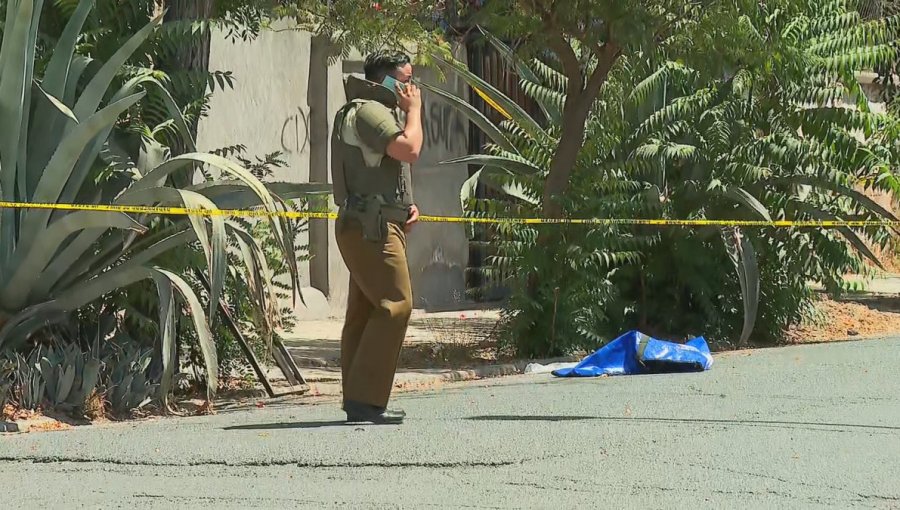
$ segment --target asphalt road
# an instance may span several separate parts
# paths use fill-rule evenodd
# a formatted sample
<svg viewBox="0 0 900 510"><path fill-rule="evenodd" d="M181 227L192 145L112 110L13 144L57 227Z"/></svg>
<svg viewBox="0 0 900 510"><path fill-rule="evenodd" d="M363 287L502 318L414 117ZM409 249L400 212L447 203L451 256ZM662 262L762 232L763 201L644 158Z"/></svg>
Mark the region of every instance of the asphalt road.
<svg viewBox="0 0 900 510"><path fill-rule="evenodd" d="M5 508L408 508L613 507L813 508L832 507L900 508L900 339L811 346L720 355L710 373L562 381L543 374L461 386L397 399L410 415L404 426L342 426L336 405L280 406L201 417L82 428L70 431L0 437L0 481Z"/></svg>

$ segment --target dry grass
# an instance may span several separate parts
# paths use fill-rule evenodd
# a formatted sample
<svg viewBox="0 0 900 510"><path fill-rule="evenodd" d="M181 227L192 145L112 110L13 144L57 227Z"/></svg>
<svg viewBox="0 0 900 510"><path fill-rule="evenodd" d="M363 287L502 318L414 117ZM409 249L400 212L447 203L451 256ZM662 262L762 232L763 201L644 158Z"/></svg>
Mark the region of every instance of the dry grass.
<svg viewBox="0 0 900 510"><path fill-rule="evenodd" d="M32 419L40 416L40 413L36 411L25 410L17 408L10 404L6 404L0 411L0 419L10 421L16 421Z"/></svg>

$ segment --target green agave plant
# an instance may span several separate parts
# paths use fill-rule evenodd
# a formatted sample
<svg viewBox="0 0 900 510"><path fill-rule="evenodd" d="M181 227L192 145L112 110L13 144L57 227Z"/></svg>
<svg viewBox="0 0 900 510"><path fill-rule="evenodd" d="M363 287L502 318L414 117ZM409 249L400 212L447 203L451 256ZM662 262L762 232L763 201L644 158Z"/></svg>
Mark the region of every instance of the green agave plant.
<svg viewBox="0 0 900 510"><path fill-rule="evenodd" d="M327 185L278 183L266 185L240 166L218 155L194 152L168 159L162 146L145 135L140 157L131 157L113 135L118 121L152 89L166 98L171 120L188 140L187 127L176 103L150 72L140 73L113 89L124 64L161 23L162 16L150 21L105 62L96 62L75 53L82 27L94 3L90 0L81 0L56 46L42 76L35 76L35 48L43 0L8 0L0 56L0 197L7 202L56 203L86 202L119 205L170 205L212 210L223 208L261 208L273 213L286 210L286 200L330 191ZM214 393L217 383L216 349L210 331L227 269L227 249L236 251L246 266L253 295L262 310L273 309L264 302L275 299L275 291L269 284L265 255L245 227L222 216L177 218L92 211L71 212L9 208L0 210L0 350L22 348L32 333L117 289L148 279L156 283L160 302L159 318L163 366L161 397L166 400L175 369L175 316L181 311L176 294L192 316L204 356L209 394ZM190 243L198 243L205 254L211 286L207 311L185 278L153 263L162 254ZM270 232L288 262L294 261L293 231L289 221L270 216ZM205 177L215 170L221 177L191 185L199 167ZM296 262L290 268L294 285L298 280Z"/></svg>
<svg viewBox="0 0 900 510"><path fill-rule="evenodd" d="M872 112L856 76L858 72L897 59L898 18L863 21L848 2L833 0L820 5L811 3L795 14L761 5L741 21L759 43L756 54L748 47L747 64L721 79L667 58L664 44L657 54L632 54L624 57L609 77L587 123L585 140L566 202L566 214L579 217L801 220L896 219L892 213L861 192L862 187L898 193L900 186L891 169L896 164L898 123L889 115ZM721 315L721 289L710 288L709 268L698 267L695 276L680 274L671 260L673 246L692 247L691 259L710 261L710 239L725 240L725 255L732 259L743 298L742 343L751 336L760 306L760 249L768 261L783 261L786 269L838 289L844 271L863 270L853 251L879 264L868 245L885 245L891 233L885 228L814 230L648 229L644 228L584 229L568 232L567 258L572 270L599 275L592 281L608 285L603 303L596 298L582 300L586 307L603 308L622 290L621 275L635 267L643 289L646 268L655 265L671 273L672 285L691 278L690 299L702 300L709 316ZM465 100L429 86L430 91L451 102L490 138L484 153L448 161L483 166L463 187L461 198L473 216L540 215L544 180L561 130L560 113L566 105L566 78L548 61L519 59L514 51L489 33L484 34L517 72L522 88L539 104L543 118L532 118L522 107L457 62L442 63L488 96L510 115L507 121L496 125ZM539 257L533 253L538 230L532 227L506 227L492 243L494 268L502 278L521 278L523 273L541 271ZM478 183L499 192L503 199L471 200ZM556 304L538 305L532 297L522 301L545 312ZM578 333L596 337L587 327ZM565 267L559 259L553 267Z"/></svg>
<svg viewBox="0 0 900 510"><path fill-rule="evenodd" d="M15 364L12 360L0 359L0 408L5 406L9 398L14 381L14 376L16 372L16 368Z"/></svg>

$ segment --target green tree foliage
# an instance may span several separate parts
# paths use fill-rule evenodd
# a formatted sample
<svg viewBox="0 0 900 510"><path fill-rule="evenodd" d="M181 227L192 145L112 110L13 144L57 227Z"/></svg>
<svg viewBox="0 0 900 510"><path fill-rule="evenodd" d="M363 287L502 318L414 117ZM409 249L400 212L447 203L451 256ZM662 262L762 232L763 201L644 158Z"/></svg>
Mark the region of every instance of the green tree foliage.
<svg viewBox="0 0 900 510"><path fill-rule="evenodd" d="M553 124L546 129L534 120L521 124L529 136L547 141L552 147L552 155L540 199L540 215L554 218L565 215L565 200L584 147L588 119L602 89L609 80L611 72L626 58L644 59L661 52L668 52L674 58L690 56L691 62L714 75L721 75L728 67L754 53L753 35L739 22L741 13L757 5L752 0L650 0L635 2L618 2L603 0L509 0L485 2L470 19L505 39L517 41L516 53L521 56L538 56L556 72L560 87L556 92L557 103L553 109L544 111ZM560 230L542 231L538 243L547 248L561 245ZM536 299L543 275L537 272L527 274L530 299ZM537 330L528 336L542 335Z"/></svg>
<svg viewBox="0 0 900 510"><path fill-rule="evenodd" d="M531 136L551 136L556 142L547 182L543 190L543 209L548 216L557 217L562 213L562 205L557 199L564 195L584 140L585 126L592 107L614 67L623 58L649 55L662 48L694 55L708 66L713 62L717 67L741 57L735 49L749 50L743 42L747 35L737 20L742 9L750 8L756 2L742 1L699 0L687 2L680 0L648 0L636 2L621 2L601 0L512 0L484 2L484 7L474 13L471 20L504 39L520 41L517 54L539 56L552 62L563 82L561 104L555 109L560 121L558 134L531 130ZM700 58L711 53L715 54L715 59Z"/></svg>
<svg viewBox="0 0 900 510"><path fill-rule="evenodd" d="M409 3L401 0L388 0L379 3L357 0L330 2L314 0L137 0L95 0L96 6L89 15L77 49L78 54L104 62L131 36L157 14L165 13L163 23L130 58L120 79L127 80L135 74L151 70L181 108L191 133L195 136L198 122L208 111L210 97L218 90L233 87L236 77L228 69L210 69L209 54L213 31L220 31L231 42L254 40L275 22L293 20L295 27L332 40L336 57L355 48L364 51L386 47L402 48L414 43L424 46L420 53L423 64L440 41L430 30L435 7L428 2ZM178 155L187 150L174 128L164 98L149 90L148 96L129 119L129 130L139 130L154 137ZM48 4L40 25L39 61L47 58L65 26L75 12L80 0L56 0Z"/></svg>
<svg viewBox="0 0 900 510"><path fill-rule="evenodd" d="M453 1L364 0L320 1L316 0L285 1L273 11L276 16L290 18L296 23L298 28L328 39L336 49L334 57L347 56L354 49L364 52L380 49L407 50L415 46L419 64L430 64L432 51L446 48L444 37L450 30L450 26L442 26L441 22L448 13L446 6Z"/></svg>
<svg viewBox="0 0 900 510"><path fill-rule="evenodd" d="M896 218L861 192L864 188L896 192L897 122L893 116L871 112L855 73L896 58L897 18L863 22L845 1L834 0L820 4L757 5L734 18L747 38L745 58L730 67L694 65L665 49L618 57L586 118L584 142L570 171L569 187L559 202L566 217L616 218L825 220ZM705 335L717 340L778 339L789 325L797 323L812 302L806 283L814 280L839 293L843 274L865 270L861 257L877 262L868 245L884 245L891 235L887 229L737 229L634 226L594 227L579 226L543 227L507 224L492 241L491 277L512 289L508 337L523 355L556 355L577 347L592 348L631 327L665 336ZM462 67L455 68L469 83L485 90L512 118L501 125L492 125L463 100L449 98L491 137L486 153L453 161L485 165L463 189L471 214L487 216L535 216L546 210L547 192L564 130L568 78L553 59L520 60L498 40L488 35L517 69L524 90L539 103L548 121L541 123ZM471 199L475 181L505 193L506 199ZM553 229L555 243L538 244L542 229ZM569 41L576 58L582 55L578 41Z"/></svg>

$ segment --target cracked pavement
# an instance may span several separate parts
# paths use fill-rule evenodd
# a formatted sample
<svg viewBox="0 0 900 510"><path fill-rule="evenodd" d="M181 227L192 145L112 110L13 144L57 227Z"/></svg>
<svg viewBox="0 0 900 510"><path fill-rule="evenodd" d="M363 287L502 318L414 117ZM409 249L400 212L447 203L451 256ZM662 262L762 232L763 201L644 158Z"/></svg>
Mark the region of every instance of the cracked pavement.
<svg viewBox="0 0 900 510"><path fill-rule="evenodd" d="M720 354L710 373L562 380L543 374L455 385L433 392L403 395L394 402L408 411L408 421L402 427L342 425L339 405L279 402L260 409L224 412L214 416L167 419L79 428L69 431L0 436L0 469L9 508L172 508L173 504L196 508L538 508L554 506L679 507L900 508L900 380L898 373L900 338Z"/></svg>

